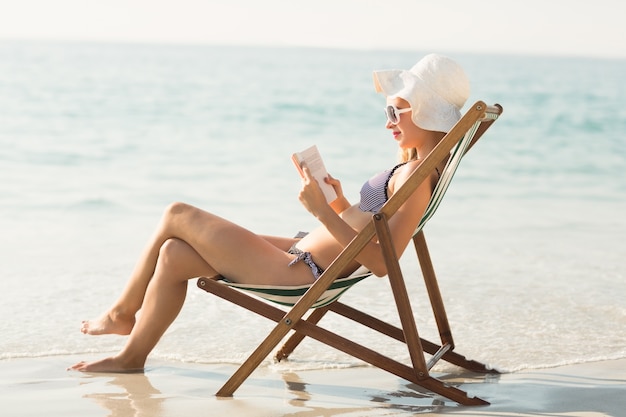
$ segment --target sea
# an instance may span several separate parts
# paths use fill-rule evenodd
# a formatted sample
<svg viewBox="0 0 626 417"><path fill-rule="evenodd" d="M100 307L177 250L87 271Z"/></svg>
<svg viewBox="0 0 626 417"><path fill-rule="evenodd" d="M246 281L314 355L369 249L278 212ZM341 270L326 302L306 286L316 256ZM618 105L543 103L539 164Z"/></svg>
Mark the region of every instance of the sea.
<svg viewBox="0 0 626 417"><path fill-rule="evenodd" d="M577 57L474 54L424 50L404 51L321 49L316 48L18 41L0 41L0 361L70 355L93 359L110 355L124 346L125 336L86 336L79 332L81 320L98 317L116 299L164 209L170 202L185 201L234 221L258 233L287 236L316 227L317 222L298 202L300 179L290 159L291 154L316 144L331 175L340 179L349 201L357 201L362 182L396 163L397 146L385 125L384 98L373 91L372 70L410 67L425 54L435 51L454 57L465 67L473 88L467 106L477 100L503 105L504 113L465 158L441 206L425 230L458 353L505 372L626 358L626 60ZM243 362L274 324L202 291L191 280L184 309L148 359L148 367L164 363L236 363ZM361 361L307 339L286 363L274 364L270 357L261 366L280 369L318 369L362 366ZM399 323L387 279L371 277L352 288L341 300L394 323ZM401 261L420 335L437 342L438 333L413 249L408 247ZM331 315L321 323L388 356L408 362L406 347ZM440 362L435 369L446 371L449 365Z"/></svg>

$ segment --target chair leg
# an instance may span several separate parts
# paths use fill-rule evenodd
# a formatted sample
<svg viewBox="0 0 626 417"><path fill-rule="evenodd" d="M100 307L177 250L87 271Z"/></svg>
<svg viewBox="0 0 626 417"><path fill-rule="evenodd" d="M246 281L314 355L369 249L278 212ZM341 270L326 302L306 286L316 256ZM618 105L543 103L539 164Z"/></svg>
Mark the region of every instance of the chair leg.
<svg viewBox="0 0 626 417"><path fill-rule="evenodd" d="M406 287L397 256L391 237L391 232L386 218L383 214L379 213L373 216L375 226L378 238L386 264L387 269L387 273L404 333L404 337L406 342L413 367L419 379L428 378L428 371L424 355L424 351L420 339L410 303Z"/></svg>
<svg viewBox="0 0 626 417"><path fill-rule="evenodd" d="M215 396L222 397L230 397L234 392L268 355L271 351L290 330L290 326L281 326L285 318L285 312L282 310L217 282L213 279L207 278L199 278L197 285L204 290L259 314L279 323L274 329L249 357L217 392Z"/></svg>
<svg viewBox="0 0 626 417"><path fill-rule="evenodd" d="M415 235L413 239L428 294L441 339L443 345L450 345L454 350L454 343L443 301L428 249L423 231L421 231Z"/></svg>
<svg viewBox="0 0 626 417"><path fill-rule="evenodd" d="M284 359L287 359L288 357L299 344L305 339L305 334L296 332L290 336L287 340L275 354L274 359L279 362ZM313 324L317 324L325 315L329 310L329 306L326 306L315 309L307 318L306 321Z"/></svg>

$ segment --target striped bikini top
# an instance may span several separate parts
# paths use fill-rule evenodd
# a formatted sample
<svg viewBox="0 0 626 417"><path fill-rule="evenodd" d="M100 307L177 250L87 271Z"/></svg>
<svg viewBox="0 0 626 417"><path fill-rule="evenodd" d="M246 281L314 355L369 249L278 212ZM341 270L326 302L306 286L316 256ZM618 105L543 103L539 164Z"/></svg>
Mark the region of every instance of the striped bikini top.
<svg viewBox="0 0 626 417"><path fill-rule="evenodd" d="M389 182L397 169L409 162L408 160L407 162L403 162L390 169L384 171L376 175L364 183L360 191L361 200L359 206L360 210L364 212L378 213L382 207L387 201L389 197L387 193ZM438 168L434 168L439 178L441 175Z"/></svg>
<svg viewBox="0 0 626 417"><path fill-rule="evenodd" d="M397 169L407 163L403 162L390 169L384 171L374 176L364 183L360 191L361 200L359 205L360 211L367 212L378 213L388 199L387 191L389 182L391 178Z"/></svg>

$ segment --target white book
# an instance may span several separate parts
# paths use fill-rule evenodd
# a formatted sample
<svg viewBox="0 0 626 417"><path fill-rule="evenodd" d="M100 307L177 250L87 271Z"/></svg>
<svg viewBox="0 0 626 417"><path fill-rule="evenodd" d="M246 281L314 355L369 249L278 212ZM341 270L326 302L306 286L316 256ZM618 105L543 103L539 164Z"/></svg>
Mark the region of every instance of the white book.
<svg viewBox="0 0 626 417"><path fill-rule="evenodd" d="M337 195L333 186L325 182L325 178L328 177L328 173L326 169L322 158L316 145L314 145L300 152L297 152L292 155L292 159L302 177L305 177L301 166L305 163L311 173L312 177L316 179L321 189L325 196L328 203L330 203L337 199Z"/></svg>

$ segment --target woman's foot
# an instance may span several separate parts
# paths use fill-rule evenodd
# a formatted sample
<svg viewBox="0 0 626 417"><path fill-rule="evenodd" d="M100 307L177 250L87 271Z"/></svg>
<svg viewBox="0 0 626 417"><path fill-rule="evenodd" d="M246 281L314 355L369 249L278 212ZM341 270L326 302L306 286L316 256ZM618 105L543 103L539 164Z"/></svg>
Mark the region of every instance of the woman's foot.
<svg viewBox="0 0 626 417"><path fill-rule="evenodd" d="M130 316L110 311L99 318L94 320L84 321L82 323L81 332L85 334L94 335L112 334L125 335L129 335L135 323L135 315Z"/></svg>
<svg viewBox="0 0 626 417"><path fill-rule="evenodd" d="M131 363L127 362L116 356L89 363L82 361L68 368L68 370L74 370L82 372L100 372L123 373L143 372L144 364L143 362Z"/></svg>

